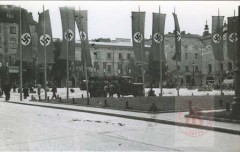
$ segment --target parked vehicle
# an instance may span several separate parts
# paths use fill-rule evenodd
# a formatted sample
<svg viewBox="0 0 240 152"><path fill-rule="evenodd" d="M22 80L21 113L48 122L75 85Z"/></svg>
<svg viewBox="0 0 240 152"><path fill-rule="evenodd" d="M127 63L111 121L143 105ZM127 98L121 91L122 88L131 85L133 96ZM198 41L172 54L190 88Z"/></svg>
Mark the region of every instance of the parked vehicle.
<svg viewBox="0 0 240 152"><path fill-rule="evenodd" d="M131 77L129 76L110 76L112 77L106 76L102 77L98 77L94 76L96 77L89 77L89 84L88 82L90 97L102 97L106 96L106 95L104 87L107 86L109 90L108 91L110 90L110 86L113 86L111 91L114 94L118 94L118 96L122 95L123 96L128 95L139 96L143 96L143 84L141 83L133 83L133 81ZM86 90L86 80L83 80L80 84L80 89L82 90Z"/></svg>

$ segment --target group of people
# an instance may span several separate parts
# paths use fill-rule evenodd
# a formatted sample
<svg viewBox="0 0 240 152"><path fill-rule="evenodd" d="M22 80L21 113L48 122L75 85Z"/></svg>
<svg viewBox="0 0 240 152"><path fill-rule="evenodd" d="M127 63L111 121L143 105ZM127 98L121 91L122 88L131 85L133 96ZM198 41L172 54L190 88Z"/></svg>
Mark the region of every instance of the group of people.
<svg viewBox="0 0 240 152"><path fill-rule="evenodd" d="M15 93L17 88L17 87L15 83L12 85L9 83L7 83L2 85L2 90L5 95L5 100L8 101L9 101L10 97L10 94L12 88L14 93ZM36 91L34 91L33 86L31 84L25 83L23 88L22 90L24 99L28 99L26 98L29 97L29 93L36 93ZM56 92L57 94L57 89L55 85L54 84L51 91L53 92L52 99L54 98L56 99L57 97ZM42 88L41 84L38 84L37 87L37 93L40 98L41 92L41 88ZM20 87L18 90L19 94L20 92Z"/></svg>

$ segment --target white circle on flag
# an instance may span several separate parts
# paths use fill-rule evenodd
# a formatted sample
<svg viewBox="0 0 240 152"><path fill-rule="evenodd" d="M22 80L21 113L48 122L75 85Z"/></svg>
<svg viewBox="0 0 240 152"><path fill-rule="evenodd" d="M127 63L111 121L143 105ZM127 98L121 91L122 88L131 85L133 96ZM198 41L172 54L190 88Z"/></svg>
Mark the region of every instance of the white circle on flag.
<svg viewBox="0 0 240 152"><path fill-rule="evenodd" d="M133 37L135 42L137 43L141 43L142 39L143 41L143 36L140 32L136 32Z"/></svg>
<svg viewBox="0 0 240 152"><path fill-rule="evenodd" d="M23 35L22 33L21 40L22 45L26 45L25 46L29 44L31 41L31 37L29 33L24 33Z"/></svg>
<svg viewBox="0 0 240 152"><path fill-rule="evenodd" d="M214 43L220 43L221 39L221 36L217 33L215 34L214 34L212 38Z"/></svg>
<svg viewBox="0 0 240 152"><path fill-rule="evenodd" d="M86 40L86 36L87 36L85 32L84 31L80 31L80 39L82 40Z"/></svg>
<svg viewBox="0 0 240 152"><path fill-rule="evenodd" d="M43 35L40 37L40 44L43 46L48 46L49 45L51 41L51 37L47 34Z"/></svg>
<svg viewBox="0 0 240 152"><path fill-rule="evenodd" d="M180 41L181 39L181 35L179 31L176 32L176 37L177 41Z"/></svg>
<svg viewBox="0 0 240 152"><path fill-rule="evenodd" d="M72 30L68 29L64 34L64 36L67 41L71 41L74 37L74 34Z"/></svg>
<svg viewBox="0 0 240 152"><path fill-rule="evenodd" d="M163 41L163 37L162 34L158 33L155 33L153 37L154 41L157 43L159 43Z"/></svg>
<svg viewBox="0 0 240 152"><path fill-rule="evenodd" d="M238 37L237 33L231 33L229 36L229 41L233 43L238 41Z"/></svg>

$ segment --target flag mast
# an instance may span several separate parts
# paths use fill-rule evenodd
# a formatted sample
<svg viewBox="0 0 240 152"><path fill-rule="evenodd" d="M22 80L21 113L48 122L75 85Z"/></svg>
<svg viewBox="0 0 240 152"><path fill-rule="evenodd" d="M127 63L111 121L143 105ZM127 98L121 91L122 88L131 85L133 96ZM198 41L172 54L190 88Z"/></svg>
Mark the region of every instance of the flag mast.
<svg viewBox="0 0 240 152"><path fill-rule="evenodd" d="M176 72L177 72L177 83L176 82L177 96L179 96L179 86L178 86L178 57L179 57L179 54L177 50L177 47L175 46L175 49L176 49ZM176 26L175 26L175 35L176 35ZM175 14L175 7L174 7L174 14ZM179 31L180 32L180 31ZM176 38L175 39L176 39ZM176 41L176 40L175 40ZM175 44L176 45L176 44Z"/></svg>
<svg viewBox="0 0 240 152"><path fill-rule="evenodd" d="M160 81L159 85L160 89L160 93L159 96L162 96L163 95L162 80L162 59L161 44L161 40L159 44L159 48L160 54L159 52L160 56L160 59L159 57L160 63ZM159 22L158 31L161 36L160 30L159 27L160 29L160 4L159 7Z"/></svg>
<svg viewBox="0 0 240 152"><path fill-rule="evenodd" d="M80 30L81 22L82 24L81 18L82 18L80 14L80 6L79 8L79 12L78 16L80 20L79 30L79 34L82 45L82 52L85 52L84 55L84 69L86 82L87 96L87 104L89 104L89 92L88 81L87 66L87 56L85 49L85 40L82 38ZM85 31L82 31L82 35L83 33Z"/></svg>
<svg viewBox="0 0 240 152"><path fill-rule="evenodd" d="M46 56L46 44L44 44L44 84L45 96L45 100L47 100L47 71ZM44 26L43 25L44 29L43 27L43 34L45 38L45 11L44 13L45 9L43 4L43 12Z"/></svg>
<svg viewBox="0 0 240 152"><path fill-rule="evenodd" d="M66 61L68 62L66 64L67 68L66 66L67 74L66 86L67 88L67 99L69 99L69 83L68 85L69 81L68 83L69 79L69 62L68 64L69 60L68 47L69 42L67 38L67 46L66 44L67 48L66 53L66 59L67 57ZM68 11L66 7L65 5L65 7L67 11L67 32L68 34L69 22L69 18L68 20L69 15L68 17Z"/></svg>
<svg viewBox="0 0 240 152"><path fill-rule="evenodd" d="M19 36L20 44L19 42L20 46L20 101L22 101L22 85L23 87L22 80L23 82L22 77L22 45L21 41L22 29L22 23L21 19L22 21L21 16L21 8L19 5L19 9L20 13L19 11L20 17L19 32Z"/></svg>
<svg viewBox="0 0 240 152"><path fill-rule="evenodd" d="M140 46L141 57L142 67L142 75L143 89L143 96L145 96L145 87L144 82L145 84L144 73L144 68L143 57L143 53L142 42L144 46L143 40L144 42L144 38L143 38L141 43ZM140 33L140 5L139 7L139 12L138 17L139 15L138 20L138 30ZM144 29L143 30L144 32ZM142 34L143 36L143 33Z"/></svg>

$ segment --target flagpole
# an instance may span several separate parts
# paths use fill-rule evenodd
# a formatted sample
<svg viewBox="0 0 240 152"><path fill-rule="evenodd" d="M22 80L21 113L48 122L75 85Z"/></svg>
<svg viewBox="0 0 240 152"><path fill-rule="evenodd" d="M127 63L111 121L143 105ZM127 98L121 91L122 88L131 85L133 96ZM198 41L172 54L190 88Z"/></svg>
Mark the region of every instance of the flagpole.
<svg viewBox="0 0 240 152"><path fill-rule="evenodd" d="M47 100L47 71L46 56L46 46L44 43L44 82L45 96L45 100ZM43 30L43 34L45 38L45 11L44 13L45 9L43 4L43 12L44 24L43 28L44 26Z"/></svg>
<svg viewBox="0 0 240 152"><path fill-rule="evenodd" d="M161 94L160 92L159 96L162 96L163 95L162 80L162 57L161 46L161 42L160 40L159 46L160 56L159 61L160 59L160 84L159 85ZM159 26L160 28L160 17L161 19L160 15L160 11L161 13L160 8L160 4L159 6L159 22L158 31L161 35L160 31Z"/></svg>
<svg viewBox="0 0 240 152"><path fill-rule="evenodd" d="M142 43L144 46L143 40L144 42L144 38L143 38L140 45L141 58L142 66L142 75L143 89L143 96L145 96L145 83L144 85L145 81L144 74L144 69L143 56L143 52ZM139 14L138 23L138 29L140 33L140 5L139 7L139 12L138 16Z"/></svg>
<svg viewBox="0 0 240 152"><path fill-rule="evenodd" d="M68 50L69 52L68 44L69 46L69 42L67 39L67 47L66 54L67 58L66 56L67 60L67 64L66 62L67 70L67 80L66 84L67 90L67 99L69 99L69 57ZM70 30L68 29L69 27L69 20L68 9L67 12L67 30ZM65 7L67 10L66 6Z"/></svg>
<svg viewBox="0 0 240 152"><path fill-rule="evenodd" d="M176 82L177 96L179 96L179 88L178 88L178 56L179 56L178 51L177 51L177 46L175 46L175 49L176 49L176 72L177 72L177 82ZM175 35L176 35L176 26L175 26ZM175 14L175 6L174 6L174 14ZM180 31L179 31L180 32ZM176 39L176 38L175 39ZM176 41L176 40L175 40Z"/></svg>
<svg viewBox="0 0 240 152"><path fill-rule="evenodd" d="M78 16L80 20L79 30L79 34L82 45L82 52L85 52L84 55L84 64L85 76L86 82L87 96L87 104L89 104L89 94L88 81L87 66L87 52L86 54L85 47L85 40L83 39L82 41L80 30L81 22L82 24L80 12L80 6L79 8L79 15Z"/></svg>
<svg viewBox="0 0 240 152"><path fill-rule="evenodd" d="M20 101L22 101L22 85L23 87L22 80L23 82L22 77L22 45L21 40L22 30L22 26L21 11L21 7L19 6L20 21L19 28L19 33L20 37L19 35L20 39L19 37L20 41L20 44L19 42L20 46Z"/></svg>

